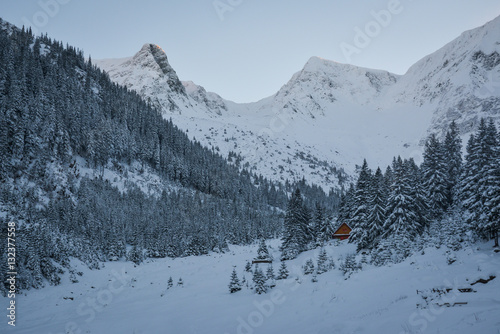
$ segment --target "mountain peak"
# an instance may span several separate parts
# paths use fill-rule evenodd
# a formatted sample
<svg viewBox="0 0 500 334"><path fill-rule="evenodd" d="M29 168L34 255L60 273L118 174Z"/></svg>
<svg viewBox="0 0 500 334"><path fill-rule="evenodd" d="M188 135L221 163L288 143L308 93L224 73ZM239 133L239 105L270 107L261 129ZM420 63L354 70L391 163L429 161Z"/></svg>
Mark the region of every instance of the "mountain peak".
<svg viewBox="0 0 500 334"><path fill-rule="evenodd" d="M148 68L156 73L156 77L162 77L166 79L169 87L172 91L185 96L186 94L185 90L175 71L169 63L167 56L163 49L159 45L151 43L147 43L142 46L141 50L134 55L130 61L133 64L138 65L142 68Z"/></svg>

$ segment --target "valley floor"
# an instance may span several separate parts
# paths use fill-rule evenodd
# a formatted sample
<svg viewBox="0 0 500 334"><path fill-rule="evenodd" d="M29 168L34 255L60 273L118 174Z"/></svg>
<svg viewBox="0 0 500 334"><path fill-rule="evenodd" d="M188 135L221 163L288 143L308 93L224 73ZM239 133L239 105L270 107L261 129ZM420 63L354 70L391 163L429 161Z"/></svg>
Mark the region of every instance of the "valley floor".
<svg viewBox="0 0 500 334"><path fill-rule="evenodd" d="M230 251L224 254L212 254L207 256L152 260L139 266L126 262L106 263L104 269L91 271L80 265L82 276L77 276L80 282L71 284L67 275L60 286L28 291L16 297L17 312L16 327L8 326L6 318L8 298L0 298L3 314L0 333L104 333L108 334L145 333L221 333L322 333L500 333L500 253L494 253L490 243L458 251L456 257L457 261L449 265L445 253L448 249L426 249L424 254L415 255L398 264L381 267L367 266L346 280L339 269L340 258L355 251L355 246L344 242L332 243L325 248L335 262L335 269L318 276L318 283L311 282L311 275L302 275L301 266L310 258L317 259L319 249L303 253L297 259L287 262L291 278L277 281L276 287L261 296L246 288L234 294L229 294L228 285L232 269L235 265L240 279L244 272L246 280L251 281L251 274L244 271L245 262L256 256L257 246L230 246ZM279 258L279 241L275 240L269 243L273 256ZM471 284L480 279L490 279L491 275L497 277L486 283ZM167 281L171 275L175 285L167 290ZM184 281L182 286L176 285L180 277ZM278 261L273 267L276 273L279 267Z"/></svg>

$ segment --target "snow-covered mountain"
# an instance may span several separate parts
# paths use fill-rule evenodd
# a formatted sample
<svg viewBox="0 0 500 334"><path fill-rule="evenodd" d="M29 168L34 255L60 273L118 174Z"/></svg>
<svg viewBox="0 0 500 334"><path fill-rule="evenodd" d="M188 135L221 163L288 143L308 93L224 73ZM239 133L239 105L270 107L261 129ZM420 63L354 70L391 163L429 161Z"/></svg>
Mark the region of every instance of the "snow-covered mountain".
<svg viewBox="0 0 500 334"><path fill-rule="evenodd" d="M372 166L389 164L393 156L399 154L420 161L423 141L430 132L444 133L452 119L457 122L464 137L474 130L482 116L500 118L500 17L480 27L466 32L439 50L417 62L402 76L379 70L367 69L313 57L274 95L254 103L238 104L224 99L191 82L180 82L162 50L157 45L147 44L132 58L101 60L96 64L108 72L112 80L135 90L158 107L179 126L205 145L212 146L226 156L232 151L242 156L240 161L265 176L279 180L305 178L326 188L339 186L339 172L343 170L352 175L355 166L365 157Z"/></svg>
<svg viewBox="0 0 500 334"><path fill-rule="evenodd" d="M456 121L462 133L466 134L475 130L480 118L485 117L500 119L500 16L478 28L466 32L434 53L425 57L412 66L400 80L397 86L393 87L390 97L394 102L409 101L423 109L431 109L434 115L429 129L433 132L442 132L452 120Z"/></svg>

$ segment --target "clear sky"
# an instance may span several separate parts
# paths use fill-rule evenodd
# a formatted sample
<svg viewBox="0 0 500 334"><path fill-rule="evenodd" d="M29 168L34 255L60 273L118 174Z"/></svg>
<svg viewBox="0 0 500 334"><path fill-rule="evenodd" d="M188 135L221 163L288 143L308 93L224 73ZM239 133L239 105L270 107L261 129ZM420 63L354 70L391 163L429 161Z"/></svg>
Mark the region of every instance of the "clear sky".
<svg viewBox="0 0 500 334"><path fill-rule="evenodd" d="M16 25L32 25L36 31L47 33L52 37L80 48L93 58L118 58L132 56L146 43L156 43L162 47L181 80L191 80L228 99L238 102L255 101L273 94L313 56L365 67L383 69L402 75L416 61L441 47L464 31L479 26L500 15L500 0L281 0L145 0L139 1L115 0L0 0L0 17Z"/></svg>

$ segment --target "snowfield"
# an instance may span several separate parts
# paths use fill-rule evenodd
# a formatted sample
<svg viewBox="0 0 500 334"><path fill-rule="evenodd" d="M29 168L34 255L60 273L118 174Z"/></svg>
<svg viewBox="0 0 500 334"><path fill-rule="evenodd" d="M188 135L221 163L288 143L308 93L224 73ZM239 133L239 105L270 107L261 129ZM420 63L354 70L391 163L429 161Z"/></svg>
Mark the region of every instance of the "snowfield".
<svg viewBox="0 0 500 334"><path fill-rule="evenodd" d="M79 282L72 284L67 274L60 286L28 291L16 296L17 318L15 329L7 325L5 318L0 327L1 333L104 333L108 334L141 333L230 333L413 333L500 333L500 253L494 253L489 242L456 252L457 261L449 265L447 261L447 248L427 248L423 254L413 255L401 263L382 267L368 265L346 279L339 269L340 259L355 251L355 245L333 241L324 249L335 262L335 269L318 276L318 283L313 283L310 275L302 275L301 265L309 258L317 259L319 249L302 253L298 258L287 262L290 278L277 281L277 286L260 296L245 287L232 295L227 289L232 269L235 265L241 281L244 272L247 281L251 283L251 274L244 271L245 262L257 256L257 246L230 246L230 251L223 254L213 253L207 256L152 260L139 266L123 261L106 263L101 270L90 270L75 263L84 275L78 277ZM267 243L275 259L279 258L279 239ZM480 279L488 280L493 276L497 277L486 283L471 284ZM167 283L171 275L175 285L168 290ZM278 272L279 262L275 260L274 271ZM184 281L183 286L176 285L180 277ZM6 297L1 303L6 306Z"/></svg>

